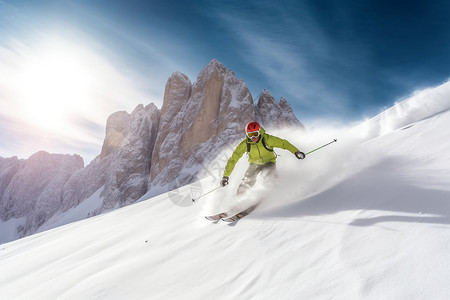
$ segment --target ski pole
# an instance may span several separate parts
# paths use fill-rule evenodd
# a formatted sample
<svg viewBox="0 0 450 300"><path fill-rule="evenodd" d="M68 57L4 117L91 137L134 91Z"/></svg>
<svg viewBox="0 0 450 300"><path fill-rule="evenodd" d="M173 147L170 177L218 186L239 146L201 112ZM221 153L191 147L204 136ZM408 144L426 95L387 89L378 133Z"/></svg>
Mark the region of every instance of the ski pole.
<svg viewBox="0 0 450 300"><path fill-rule="evenodd" d="M336 140L338 139L334 139L334 140L328 143L313 150L305 154L306 155L307 155L320 149L331 144L338 141Z"/></svg>
<svg viewBox="0 0 450 300"><path fill-rule="evenodd" d="M199 199L209 194L222 187L223 186L219 186L210 191L205 193L205 194L202 195L196 198L192 198L192 202L195 202Z"/></svg>

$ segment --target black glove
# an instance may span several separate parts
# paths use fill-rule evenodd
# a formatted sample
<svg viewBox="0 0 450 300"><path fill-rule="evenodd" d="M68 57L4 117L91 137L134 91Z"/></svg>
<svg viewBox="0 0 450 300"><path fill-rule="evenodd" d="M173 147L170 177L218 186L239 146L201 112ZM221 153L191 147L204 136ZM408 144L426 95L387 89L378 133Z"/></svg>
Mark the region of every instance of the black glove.
<svg viewBox="0 0 450 300"><path fill-rule="evenodd" d="M222 187L226 187L224 186L228 185L229 181L229 177L224 176L221 181L220 184Z"/></svg>
<svg viewBox="0 0 450 300"><path fill-rule="evenodd" d="M303 152L299 151L298 150L295 154L295 156L299 159L304 159L306 156Z"/></svg>

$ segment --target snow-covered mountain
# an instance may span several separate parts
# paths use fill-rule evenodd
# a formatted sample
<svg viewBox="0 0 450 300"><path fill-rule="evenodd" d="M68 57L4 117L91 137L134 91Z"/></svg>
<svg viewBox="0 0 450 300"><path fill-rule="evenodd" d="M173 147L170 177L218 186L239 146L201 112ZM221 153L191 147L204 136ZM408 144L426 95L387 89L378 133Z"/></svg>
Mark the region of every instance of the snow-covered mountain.
<svg viewBox="0 0 450 300"><path fill-rule="evenodd" d="M15 157L6 159L0 158L0 197L1 195L0 216L1 220L22 219L16 226L16 231L19 236L24 236L32 233L47 220L61 209L61 200L64 189L64 185L73 173L83 168L83 161L81 157L77 155L51 155L46 152L42 151L32 155L28 160L19 160ZM0 223L1 234L0 241L4 241L6 236L11 236Z"/></svg>
<svg viewBox="0 0 450 300"><path fill-rule="evenodd" d="M266 199L255 212L235 224L212 223L202 218L205 214L244 203L233 196L246 166L245 160L240 161L230 179L230 185L206 196L193 205L190 193L206 192L218 184L212 175L198 182L117 210L8 243L0 246L0 295L6 299L239 299L450 299L450 253L450 144L447 137L450 124L450 82L439 87L421 92L354 128L316 128L310 132L289 133L293 143L307 151L337 137L338 142L313 153L301 161L282 151L278 160L278 182L271 190L257 186L252 195ZM63 223L89 202L92 199L60 216L59 222ZM175 205L175 199L191 205ZM381 124L393 124L389 128ZM207 166L213 168L216 161Z"/></svg>
<svg viewBox="0 0 450 300"><path fill-rule="evenodd" d="M245 124L256 119L269 128L284 126L303 127L294 114L289 104L282 98L278 104L268 91L264 91L256 105L245 83L237 78L234 73L216 60L212 60L200 73L193 85L187 76L179 72L174 73L167 81L162 109L158 109L154 104L138 105L131 114L124 111L114 113L107 119L105 140L100 155L84 168L81 157L53 155L43 152L25 160L14 158L0 159L0 233L0 243L31 234L42 228L48 228L59 216L80 205L87 209L78 209L84 213L70 219L82 219L134 203L146 193L156 195L208 175L206 167L222 150L234 147L236 140L243 138ZM82 205L88 199L93 202Z"/></svg>

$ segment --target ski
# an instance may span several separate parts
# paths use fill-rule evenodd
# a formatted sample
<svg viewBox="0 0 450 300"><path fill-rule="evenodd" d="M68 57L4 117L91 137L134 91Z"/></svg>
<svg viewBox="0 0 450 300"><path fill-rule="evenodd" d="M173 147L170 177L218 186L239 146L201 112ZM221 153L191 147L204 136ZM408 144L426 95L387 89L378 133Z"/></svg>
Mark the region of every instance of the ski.
<svg viewBox="0 0 450 300"><path fill-rule="evenodd" d="M246 216L252 212L259 204L260 203L257 203L238 213L232 216L228 217L222 218L222 221L232 223L230 222L234 222Z"/></svg>
<svg viewBox="0 0 450 300"><path fill-rule="evenodd" d="M227 217L227 213L223 212L224 213L220 213L215 215L207 216L205 216L206 219L210 221L218 221L222 219L222 218L226 218Z"/></svg>

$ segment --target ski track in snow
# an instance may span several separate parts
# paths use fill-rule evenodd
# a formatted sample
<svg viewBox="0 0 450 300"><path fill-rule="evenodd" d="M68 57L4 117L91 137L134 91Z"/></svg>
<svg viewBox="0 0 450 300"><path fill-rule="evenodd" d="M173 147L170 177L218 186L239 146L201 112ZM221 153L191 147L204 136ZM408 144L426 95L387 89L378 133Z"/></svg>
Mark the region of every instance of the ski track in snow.
<svg viewBox="0 0 450 300"><path fill-rule="evenodd" d="M410 114L403 122L397 122L388 130L379 131L380 117L369 120L355 131L348 129L315 129L308 134L296 135L290 129L272 133L285 138L306 152L338 137L338 142L311 154L299 162L290 152L279 150L277 183L270 189L257 185L254 195L237 203L234 194L247 165L243 156L231 177L229 186L203 198L194 204L190 203L190 185L118 210L36 234L16 241L0 245L0 296L7 299L241 299L449 299L450 251L450 144L447 140L450 123L450 111L442 102L442 94L450 95L447 84L437 90L437 96L429 90L417 94L409 107L407 102L397 105ZM244 206L260 197L266 199L252 214L234 224L212 223L202 218L206 214L239 205ZM206 192L217 186L220 178L209 177L191 186ZM410 109L426 99L428 115L417 115L412 123ZM395 117L393 110L388 110L384 116ZM434 108L431 99L439 99ZM174 205L180 201L188 205Z"/></svg>

